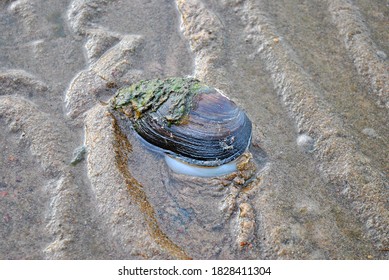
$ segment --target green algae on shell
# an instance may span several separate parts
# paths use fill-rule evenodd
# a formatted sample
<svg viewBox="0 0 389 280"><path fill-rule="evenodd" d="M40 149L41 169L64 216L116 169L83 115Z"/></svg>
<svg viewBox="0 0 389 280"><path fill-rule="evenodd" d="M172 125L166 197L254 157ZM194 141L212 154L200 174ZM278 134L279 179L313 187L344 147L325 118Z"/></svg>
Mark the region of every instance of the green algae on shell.
<svg viewBox="0 0 389 280"><path fill-rule="evenodd" d="M164 80L159 79L149 80L143 80L128 87L124 87L118 91L112 102L113 108L119 110L126 110L126 112L132 112L133 116L137 119L141 118L143 113L150 111L155 112L169 97L171 105L168 112L164 117L168 124L178 124L189 112L191 108L193 98L197 93L209 90L209 87L203 84L199 80L192 78L171 78Z"/></svg>
<svg viewBox="0 0 389 280"><path fill-rule="evenodd" d="M130 86L120 89L111 101L112 111L121 113L125 120L130 121L133 128L145 141L166 153L189 164L212 167L221 165L232 161L241 155L248 147L251 137L251 123L246 114L233 102L218 90L208 86L193 78L170 78L163 80L157 79L146 81L141 81Z"/></svg>

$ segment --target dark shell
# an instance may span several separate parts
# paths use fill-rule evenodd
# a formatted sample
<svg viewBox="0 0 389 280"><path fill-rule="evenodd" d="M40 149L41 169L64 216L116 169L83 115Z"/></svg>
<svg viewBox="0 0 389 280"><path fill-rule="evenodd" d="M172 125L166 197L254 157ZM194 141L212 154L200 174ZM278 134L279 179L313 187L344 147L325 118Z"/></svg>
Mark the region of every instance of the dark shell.
<svg viewBox="0 0 389 280"><path fill-rule="evenodd" d="M171 78L164 80L158 80L142 81L129 87L120 89L111 102L112 109L120 111L128 117L137 133L147 142L188 163L203 166L217 166L232 161L241 155L247 148L250 142L252 126L251 122L243 111L233 102L214 88L209 87L192 78Z"/></svg>

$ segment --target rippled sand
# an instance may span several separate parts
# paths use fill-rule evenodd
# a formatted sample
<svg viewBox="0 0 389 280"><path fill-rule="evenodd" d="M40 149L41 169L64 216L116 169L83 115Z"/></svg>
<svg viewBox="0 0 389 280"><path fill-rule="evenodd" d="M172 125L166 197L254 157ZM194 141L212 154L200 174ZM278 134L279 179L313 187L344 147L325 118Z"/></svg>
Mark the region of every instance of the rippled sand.
<svg viewBox="0 0 389 280"><path fill-rule="evenodd" d="M387 1L347 0L304 1L184 0L168 1L80 0L66 1L10 0L0 2L0 128L0 247L0 259L389 259L389 84L388 74L389 34L388 30L389 8ZM209 179L173 174L159 155L144 148L127 125L112 114L106 104L117 88L142 79L188 75L194 76L222 90L246 111L253 123L253 142L248 154L242 158L240 171L230 176Z"/></svg>

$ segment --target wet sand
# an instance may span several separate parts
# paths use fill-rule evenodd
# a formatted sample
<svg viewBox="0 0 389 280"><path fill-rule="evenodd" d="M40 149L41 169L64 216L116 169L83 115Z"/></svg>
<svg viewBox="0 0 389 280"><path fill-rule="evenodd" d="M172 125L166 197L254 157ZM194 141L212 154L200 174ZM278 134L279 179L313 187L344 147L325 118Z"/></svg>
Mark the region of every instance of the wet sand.
<svg viewBox="0 0 389 280"><path fill-rule="evenodd" d="M1 1L0 22L0 146L0 259L389 259L389 84L388 74L389 34L388 30L389 4L383 0L267 1L221 0L131 1L80 0L66 1ZM145 148L127 124L113 115L106 104L119 87L145 79L192 75L223 91L247 113L253 124L253 142L239 172L230 176L207 179L175 174L169 170L161 156Z"/></svg>

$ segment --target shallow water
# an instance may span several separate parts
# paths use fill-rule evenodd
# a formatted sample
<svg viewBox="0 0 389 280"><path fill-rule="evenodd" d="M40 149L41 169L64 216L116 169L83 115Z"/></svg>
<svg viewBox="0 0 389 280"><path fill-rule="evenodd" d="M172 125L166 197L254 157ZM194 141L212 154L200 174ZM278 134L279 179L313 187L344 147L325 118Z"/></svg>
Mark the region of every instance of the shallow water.
<svg viewBox="0 0 389 280"><path fill-rule="evenodd" d="M172 258L223 259L388 259L389 229L389 147L388 24L389 6L386 1L237 1L190 0L186 1L82 1L29 1L2 1L0 13L0 119L1 134L0 175L0 259L168 259ZM250 149L256 168L251 181L242 174L233 178L193 178L172 173L165 164L163 158L145 149L132 134L131 128L117 122L104 104L120 86L142 79L193 75L222 90L244 110L253 122L253 144ZM75 166L70 165L74 150L83 145L87 148L86 158Z"/></svg>

